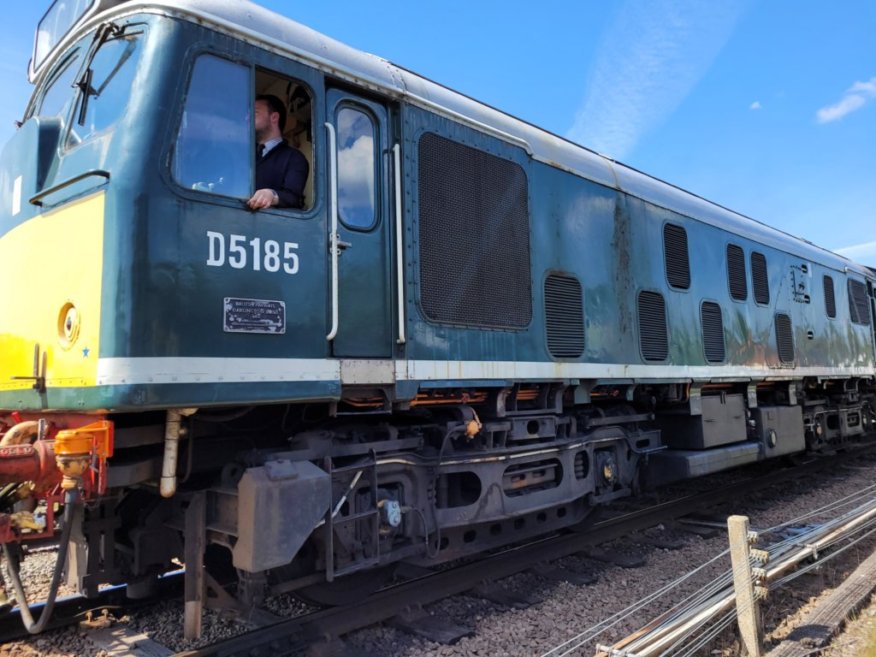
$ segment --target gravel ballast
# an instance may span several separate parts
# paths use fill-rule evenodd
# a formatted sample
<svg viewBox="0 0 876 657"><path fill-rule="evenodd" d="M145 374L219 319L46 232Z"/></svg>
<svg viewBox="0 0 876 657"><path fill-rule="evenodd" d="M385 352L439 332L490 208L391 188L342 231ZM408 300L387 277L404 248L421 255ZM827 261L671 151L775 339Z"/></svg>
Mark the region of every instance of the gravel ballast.
<svg viewBox="0 0 876 657"><path fill-rule="evenodd" d="M725 531L707 538L672 527L655 527L645 534L666 544L681 543L680 549L672 550L623 539L602 547L610 553L637 553L645 558L644 567L627 569L581 555L570 556L553 564L573 572L597 575L596 583L580 586L564 582L555 582L529 571L501 581L498 586L536 603L525 609L511 609L472 595L453 596L427 608L425 612L473 628L474 634L452 645L442 645L384 625L356 632L344 638L351 649L365 654L395 656L541 655L722 553L728 547ZM748 515L754 529L776 526L876 482L876 461L863 458L857 464L753 494L716 513ZM838 584L844 575L873 552L876 541L866 539L813 574L797 578L788 589L772 592L763 608L768 643L777 643L790 632L793 622L821 592ZM174 650L193 648L244 631L247 626L206 610L203 638L197 642L182 642L182 602L171 601L120 620L136 632L145 631L150 637ZM569 654L593 656L596 643L609 645L632 633L661 612L728 570L729 557L712 562L667 595ZM106 655L90 644L78 629L70 629L0 646L0 656ZM266 605L271 612L285 617L307 612L308 608L289 596L278 596ZM734 656L738 648L731 630L701 654ZM36 582L44 579L38 575L26 584L37 594ZM33 567L40 572L54 565L51 553L46 553L51 566Z"/></svg>

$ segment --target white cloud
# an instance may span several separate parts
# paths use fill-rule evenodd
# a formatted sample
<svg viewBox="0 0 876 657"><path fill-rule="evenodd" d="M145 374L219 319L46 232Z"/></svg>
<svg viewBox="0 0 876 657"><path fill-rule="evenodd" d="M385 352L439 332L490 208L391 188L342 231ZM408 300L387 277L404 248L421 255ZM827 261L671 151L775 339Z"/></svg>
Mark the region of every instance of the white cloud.
<svg viewBox="0 0 876 657"><path fill-rule="evenodd" d="M835 252L852 260L863 264L867 264L872 266L876 266L876 241L872 241L846 247L835 249Z"/></svg>
<svg viewBox="0 0 876 657"><path fill-rule="evenodd" d="M855 82L850 89L849 92L854 93L863 93L872 96L876 96L876 77L872 77L869 81L863 82Z"/></svg>
<svg viewBox="0 0 876 657"><path fill-rule="evenodd" d="M760 101L755 101L750 105L749 109L754 110L758 110L762 108Z"/></svg>
<svg viewBox="0 0 876 657"><path fill-rule="evenodd" d="M587 82L587 90L567 137L613 158L623 158L634 148L641 136L660 123L674 111L706 72L732 33L748 0L730 0L719 3L704 3L697 0L625 0L611 26L605 32Z"/></svg>
<svg viewBox="0 0 876 657"><path fill-rule="evenodd" d="M835 104L821 108L816 113L816 118L819 123L829 123L840 119L864 106L870 100L876 96L876 76L867 81L857 81L847 90L842 98Z"/></svg>

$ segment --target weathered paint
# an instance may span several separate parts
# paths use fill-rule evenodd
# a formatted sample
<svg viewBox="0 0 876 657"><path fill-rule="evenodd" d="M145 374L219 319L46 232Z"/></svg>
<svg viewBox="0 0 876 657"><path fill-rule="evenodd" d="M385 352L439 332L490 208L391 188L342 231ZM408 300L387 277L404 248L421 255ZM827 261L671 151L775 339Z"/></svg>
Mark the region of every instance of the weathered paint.
<svg viewBox="0 0 876 657"><path fill-rule="evenodd" d="M873 376L874 355L870 327L851 324L846 293L847 267L863 279L866 271L841 258L618 165L375 58L351 50L302 27L246 3L192 0L181 3L126 3L105 15L145 24L143 55L131 104L116 126L73 148L58 150L60 125L30 119L5 150L0 166L0 261L28 283L2 279L3 307L30 311L0 316L0 408L127 409L339 398L343 385L396 385L397 398L410 398L419 386L503 385L516 380L782 378L813 376ZM321 126L331 115L324 72L330 57L337 74L377 92L363 102L386 121L383 148L398 140L403 151L404 301L395 297L391 176L382 168L381 223L368 236L368 247L339 258L348 285L341 299L341 317L385 316L382 322L356 322L354 339L339 347L325 341L329 319L327 147L323 130L314 129L313 206L305 212L247 211L240 200L184 189L173 183L169 164L193 60L204 50L304 81L313 93L314 126ZM532 321L520 330L496 330L433 323L419 309L418 139L430 131L519 164L529 183ZM553 359L547 350L543 291L545 278L556 271L577 277L584 294L585 348L579 359ZM299 244L300 271L291 277L207 266L209 232ZM273 335L223 332L223 300L227 297L274 300L287 307L286 331ZM665 297L671 349L665 363L645 363L640 355L636 298L641 290L657 291ZM34 296L59 280L86 290L79 343L89 340L79 362L57 348L57 314L71 294L62 286ZM662 229L667 221L686 228L690 252L691 287L684 291L670 288L664 271ZM714 366L705 362L699 316L704 299L718 304L723 312L726 363ZM33 194L90 169L109 170L111 178L95 196L96 179L53 196L44 211L26 202ZM744 249L749 297L744 303L731 299L727 285L726 248L730 242ZM52 345L48 363L49 389L43 395L8 377L31 374L34 343ZM778 362L774 325L776 311L790 315L797 357L792 367ZM752 250L765 254L769 267L770 304L754 303L749 260ZM820 279L826 272L835 277L837 318L827 319ZM408 343L396 345L394 317L399 303L404 303ZM809 304L792 291L800 283L808 284ZM349 362L378 355L376 367ZM380 285L363 284L371 271Z"/></svg>

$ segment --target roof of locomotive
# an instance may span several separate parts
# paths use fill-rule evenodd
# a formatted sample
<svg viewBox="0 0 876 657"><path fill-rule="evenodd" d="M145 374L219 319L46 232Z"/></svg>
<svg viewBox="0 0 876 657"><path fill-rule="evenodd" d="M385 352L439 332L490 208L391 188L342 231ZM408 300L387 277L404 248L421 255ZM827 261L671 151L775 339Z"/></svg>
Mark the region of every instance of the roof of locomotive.
<svg viewBox="0 0 876 657"><path fill-rule="evenodd" d="M147 11L177 15L234 35L245 40L312 64L334 75L453 118L525 148L533 158L598 183L627 193L657 205L798 256L839 270L850 269L861 275L870 273L868 269L826 249L718 205L692 193L648 175L450 89L375 55L357 50L299 23L246 0L96 0L107 8L91 18L84 27L117 14Z"/></svg>

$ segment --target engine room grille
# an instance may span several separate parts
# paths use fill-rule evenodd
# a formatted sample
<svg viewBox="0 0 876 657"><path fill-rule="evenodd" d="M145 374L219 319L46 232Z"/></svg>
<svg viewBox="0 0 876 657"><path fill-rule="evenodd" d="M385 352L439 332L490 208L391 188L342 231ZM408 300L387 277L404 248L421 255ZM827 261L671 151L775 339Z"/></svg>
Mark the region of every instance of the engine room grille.
<svg viewBox="0 0 876 657"><path fill-rule="evenodd" d="M526 173L518 164L427 132L419 140L419 247L422 309L430 320L478 327L521 328L528 325L532 316L529 219Z"/></svg>
<svg viewBox="0 0 876 657"><path fill-rule="evenodd" d="M747 284L745 266L744 252L742 248L736 245L730 244L727 248L727 260L728 280L731 297L736 300L743 301L747 300Z"/></svg>
<svg viewBox="0 0 876 657"><path fill-rule="evenodd" d="M706 360L711 363L716 363L723 362L725 358L725 346L723 325L721 308L717 303L711 302L703 302L701 306L701 320L704 351Z"/></svg>
<svg viewBox="0 0 876 657"><path fill-rule="evenodd" d="M851 321L858 324L866 325L870 325L870 313L869 309L867 289L865 284L856 280L848 279L848 290L850 313Z"/></svg>
<svg viewBox="0 0 876 657"><path fill-rule="evenodd" d="M568 275L551 274L545 279L544 290L547 342L549 352L556 358L577 358L584 352L584 325L582 287L577 279Z"/></svg>
<svg viewBox="0 0 876 657"><path fill-rule="evenodd" d="M638 316L640 343L640 347L643 358L647 361L664 361L668 355L668 334L666 320L665 302L663 296L657 292L641 291L638 297Z"/></svg>
<svg viewBox="0 0 876 657"><path fill-rule="evenodd" d="M770 301L770 297L766 258L762 253L752 252L751 257L751 265L753 290L756 303L763 305L768 305Z"/></svg>
<svg viewBox="0 0 876 657"><path fill-rule="evenodd" d="M793 363L795 358L792 323L789 315L778 312L775 316L775 322L777 349L780 361L784 363Z"/></svg>
<svg viewBox="0 0 876 657"><path fill-rule="evenodd" d="M825 275L823 278L823 286L824 292L826 313L829 318L836 318L836 308L834 288L834 282L832 276Z"/></svg>
<svg viewBox="0 0 876 657"><path fill-rule="evenodd" d="M675 288L686 289L690 288L690 273L687 238L686 231L683 227L672 224L666 224L663 231L665 264L667 278L670 285Z"/></svg>

